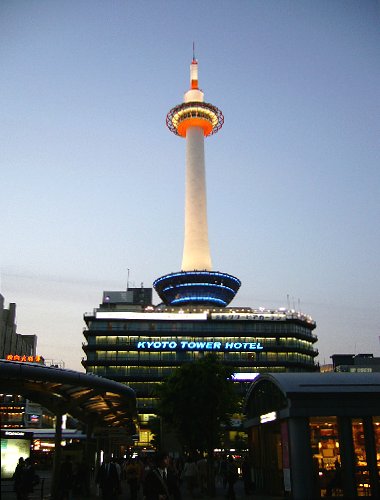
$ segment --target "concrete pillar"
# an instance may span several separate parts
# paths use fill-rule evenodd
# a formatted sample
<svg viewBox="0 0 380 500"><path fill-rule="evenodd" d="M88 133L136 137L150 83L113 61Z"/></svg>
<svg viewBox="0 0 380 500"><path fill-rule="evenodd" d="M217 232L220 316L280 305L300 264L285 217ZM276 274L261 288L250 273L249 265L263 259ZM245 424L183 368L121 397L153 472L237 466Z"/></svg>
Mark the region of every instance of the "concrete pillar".
<svg viewBox="0 0 380 500"><path fill-rule="evenodd" d="M95 457L94 448L92 440L93 430L93 425L87 423L86 428L86 438L84 452L83 461L84 469L83 467L84 478L83 476L84 490L85 494L88 496L91 490L91 482L93 478L92 475L92 469L95 465Z"/></svg>
<svg viewBox="0 0 380 500"><path fill-rule="evenodd" d="M55 430L55 443L53 463L53 468L51 490L51 496L52 500L56 500L60 498L59 489L59 479L61 463L62 451L61 443L62 439L62 413L56 413Z"/></svg>
<svg viewBox="0 0 380 500"><path fill-rule="evenodd" d="M312 456L310 442L310 434L308 417L298 417L296 418L290 418L288 422L289 433L290 455L292 498L294 500L314 500L314 480Z"/></svg>
<svg viewBox="0 0 380 500"><path fill-rule="evenodd" d="M350 417L338 417L338 422L340 446L340 451L342 474L343 492L344 498L351 499L356 498L355 464L354 456L355 457L352 435L352 425Z"/></svg>

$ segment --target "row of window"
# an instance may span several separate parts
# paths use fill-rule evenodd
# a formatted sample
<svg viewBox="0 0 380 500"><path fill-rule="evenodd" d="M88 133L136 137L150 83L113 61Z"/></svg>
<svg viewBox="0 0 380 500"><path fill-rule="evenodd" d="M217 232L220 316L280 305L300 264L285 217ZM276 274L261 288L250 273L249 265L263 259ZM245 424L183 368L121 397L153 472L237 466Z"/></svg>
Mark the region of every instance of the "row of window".
<svg viewBox="0 0 380 500"><path fill-rule="evenodd" d="M115 331L174 332L199 332L199 336L207 332L211 332L214 334L228 332L235 335L239 332L266 333L282 333L287 334L296 333L304 335L312 336L310 328L299 324L284 322L259 322L253 321L231 322L224 322L204 321L200 322L172 321L167 321L151 323L144 321L90 321L89 326L90 332L99 331Z"/></svg>
<svg viewBox="0 0 380 500"><path fill-rule="evenodd" d="M262 353L255 358L246 358L247 361L251 361L253 363L297 363L309 366L315 365L312 357L306 355L295 353ZM133 375L138 375L147 378L151 375L156 375L167 370L170 372L176 367L172 367L130 366L123 365L121 366L114 366L115 370L118 374ZM89 362L114 361L118 359L110 357L108 358L93 360L88 359ZM223 359L226 361L234 362L238 363L241 358L237 358L237 356L232 356ZM91 367L89 371L94 371L94 369L101 369L101 367ZM251 370L255 371L257 368L251 365ZM194 358L190 358L186 361L197 358L194 355ZM163 362L171 360L166 359L162 359ZM109 371L111 367L107 367Z"/></svg>
<svg viewBox="0 0 380 500"><path fill-rule="evenodd" d="M178 353L172 352L137 352L115 351L98 351L88 353L87 358L88 362L116 360L128 364L131 362L151 362L168 361L181 363L191 361L200 357L197 351L187 351ZM257 352L231 352L217 353L217 356L225 361L236 361L236 363L244 361L258 362L271 361L299 361L306 362L314 358L310 355L291 352Z"/></svg>

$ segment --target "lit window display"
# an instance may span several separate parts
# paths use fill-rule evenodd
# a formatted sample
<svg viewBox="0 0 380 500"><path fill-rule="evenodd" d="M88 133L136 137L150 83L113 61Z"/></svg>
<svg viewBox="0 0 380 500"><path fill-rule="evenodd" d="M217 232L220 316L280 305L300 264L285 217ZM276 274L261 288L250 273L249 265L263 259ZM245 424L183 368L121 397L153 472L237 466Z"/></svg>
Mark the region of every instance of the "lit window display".
<svg viewBox="0 0 380 500"><path fill-rule="evenodd" d="M379 476L379 480L380 478L380 416L377 416L373 417L373 424L375 439L376 455L377 465Z"/></svg>
<svg viewBox="0 0 380 500"><path fill-rule="evenodd" d="M337 417L311 417L309 421L311 441L311 447L313 455L314 472L317 479L316 483L319 491L315 492L322 496L342 496L341 468L340 447L337 422Z"/></svg>
<svg viewBox="0 0 380 500"><path fill-rule="evenodd" d="M353 441L356 464L355 478L356 480L357 492L359 496L370 496L370 484L369 473L366 454L365 439L363 421L360 419L352 419L352 429Z"/></svg>

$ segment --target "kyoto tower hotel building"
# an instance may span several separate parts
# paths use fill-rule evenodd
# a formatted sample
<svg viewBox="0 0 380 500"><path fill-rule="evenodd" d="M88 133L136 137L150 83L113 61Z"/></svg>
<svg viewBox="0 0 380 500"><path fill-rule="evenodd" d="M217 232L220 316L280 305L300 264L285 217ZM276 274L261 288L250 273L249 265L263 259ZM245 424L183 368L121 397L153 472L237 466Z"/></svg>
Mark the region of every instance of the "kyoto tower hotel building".
<svg viewBox="0 0 380 500"><path fill-rule="evenodd" d="M316 324L308 315L286 308L265 310L248 307L229 307L241 284L239 279L229 274L212 270L208 238L205 171L204 139L220 130L224 122L223 114L218 108L204 101L204 95L198 84L198 63L193 56L190 68L190 88L184 95L184 102L168 111L166 123L170 131L186 140L186 186L184 247L181 270L156 279L153 286L162 302L154 306L152 300L152 288L130 288L120 291L104 291L102 303L93 312L83 315L87 327L84 332L86 343L82 346L86 356L82 362L86 371L128 384L136 393L140 424L138 446L148 446L152 438L149 420L155 413L157 403L155 387L175 369L210 352L215 353L221 361L234 369L237 390L243 395L253 377L259 372L316 371L315 358L319 352L313 347L318 338L313 334Z"/></svg>

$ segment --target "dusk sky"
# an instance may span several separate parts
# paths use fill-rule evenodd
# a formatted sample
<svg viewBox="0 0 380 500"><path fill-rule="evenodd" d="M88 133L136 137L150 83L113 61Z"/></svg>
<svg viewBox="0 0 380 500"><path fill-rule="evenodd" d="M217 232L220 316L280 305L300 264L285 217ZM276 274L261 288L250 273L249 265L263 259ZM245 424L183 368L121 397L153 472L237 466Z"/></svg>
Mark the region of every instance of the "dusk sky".
<svg viewBox="0 0 380 500"><path fill-rule="evenodd" d="M290 306L315 318L320 364L330 362L334 353L371 353L380 357L379 333L380 273L380 11L379 1L287 0L194 1L0 0L0 126L1 212L0 289L6 304L16 302L18 333L38 335L38 353L82 372L83 314L100 305L103 290L121 290L127 287L128 269L130 286L150 286L158 276L180 270L183 242L185 170L185 141L169 132L164 122L167 112L182 101L188 86L193 40L199 65L199 79L206 101L221 109L226 120L221 132L205 140L209 235L213 269L239 277L243 285L231 305L273 308Z"/></svg>

